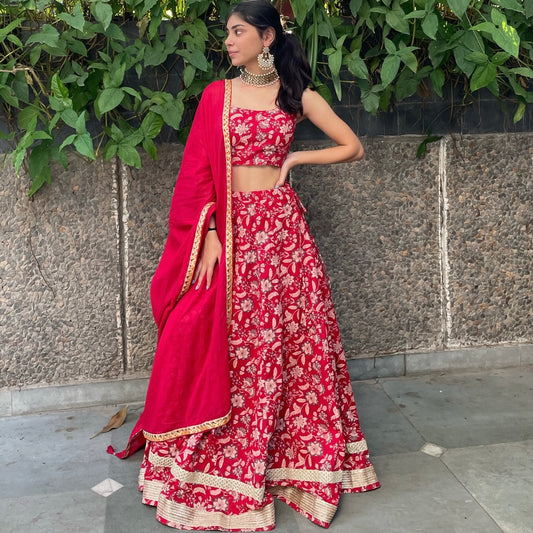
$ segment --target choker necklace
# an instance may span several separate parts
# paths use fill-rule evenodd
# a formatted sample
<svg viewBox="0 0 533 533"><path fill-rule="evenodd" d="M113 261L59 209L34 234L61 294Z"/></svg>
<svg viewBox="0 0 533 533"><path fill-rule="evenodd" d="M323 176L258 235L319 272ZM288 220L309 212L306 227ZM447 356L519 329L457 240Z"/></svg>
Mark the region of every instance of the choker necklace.
<svg viewBox="0 0 533 533"><path fill-rule="evenodd" d="M266 73L262 74L256 74L249 72L246 68L242 68L241 71L240 78L243 83L247 85L258 87L263 87L267 86L272 85L278 81L279 77L277 70L274 68L270 71Z"/></svg>

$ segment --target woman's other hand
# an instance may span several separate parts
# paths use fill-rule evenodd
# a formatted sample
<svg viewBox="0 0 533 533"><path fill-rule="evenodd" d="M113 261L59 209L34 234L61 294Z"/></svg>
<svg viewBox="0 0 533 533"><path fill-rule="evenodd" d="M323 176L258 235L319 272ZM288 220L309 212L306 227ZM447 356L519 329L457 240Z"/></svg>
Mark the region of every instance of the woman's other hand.
<svg viewBox="0 0 533 533"><path fill-rule="evenodd" d="M221 261L222 247L221 241L218 237L216 230L212 230L207 232L199 259L192 282L196 290L200 289L205 277L206 283L206 290L210 288L212 281L214 270L217 263Z"/></svg>

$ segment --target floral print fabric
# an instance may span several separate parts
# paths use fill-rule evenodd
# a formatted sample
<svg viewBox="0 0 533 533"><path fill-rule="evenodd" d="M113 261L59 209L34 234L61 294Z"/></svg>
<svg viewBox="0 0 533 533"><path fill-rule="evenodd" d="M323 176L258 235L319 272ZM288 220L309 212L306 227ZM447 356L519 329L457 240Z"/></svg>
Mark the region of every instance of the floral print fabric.
<svg viewBox="0 0 533 533"><path fill-rule="evenodd" d="M287 155L294 136L296 120L296 115L291 115L277 108L270 110L261 111L235 107L231 107L229 117L229 127L231 146L232 165L240 165L271 166L280 167Z"/></svg>
<svg viewBox="0 0 533 533"><path fill-rule="evenodd" d="M360 427L324 265L304 219L304 210L292 189L287 186L276 190L233 193L234 257L233 315L230 334L230 362L232 390L232 416L229 424L206 432L162 442L148 442L139 480L144 502L158 507L158 519L165 524L184 529L221 529L233 531L262 531L274 528L273 496L283 500L317 524L327 527L338 505L340 493L370 490L379 486Z"/></svg>

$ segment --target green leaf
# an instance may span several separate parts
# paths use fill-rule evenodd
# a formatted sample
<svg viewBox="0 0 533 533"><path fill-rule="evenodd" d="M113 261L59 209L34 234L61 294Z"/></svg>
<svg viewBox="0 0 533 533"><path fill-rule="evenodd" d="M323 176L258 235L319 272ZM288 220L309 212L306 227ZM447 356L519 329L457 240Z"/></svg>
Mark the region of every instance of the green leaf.
<svg viewBox="0 0 533 533"><path fill-rule="evenodd" d="M363 0L350 0L349 6L350 8L351 13L356 17L358 14L363 2Z"/></svg>
<svg viewBox="0 0 533 533"><path fill-rule="evenodd" d="M52 91L55 97L59 99L64 99L68 98L69 94L68 88L64 85L57 73L55 73L52 77L51 81L51 85Z"/></svg>
<svg viewBox="0 0 533 533"><path fill-rule="evenodd" d="M428 13L427 17L422 21L422 29L425 34L432 39L435 40L438 29L439 22L438 17L435 13Z"/></svg>
<svg viewBox="0 0 533 533"><path fill-rule="evenodd" d="M153 139L159 134L164 124L163 118L159 115L153 112L149 112L144 119L141 125L141 128L144 134L145 138Z"/></svg>
<svg viewBox="0 0 533 533"><path fill-rule="evenodd" d="M497 52L491 59L492 63L498 66L502 65L509 59L510 55L506 52Z"/></svg>
<svg viewBox="0 0 533 533"><path fill-rule="evenodd" d="M106 145L102 153L102 158L103 156L104 161L108 161L117 154L118 148L118 144L110 140Z"/></svg>
<svg viewBox="0 0 533 533"><path fill-rule="evenodd" d="M399 56L391 55L393 56L387 56L383 62L381 69L381 80L384 87L388 86L393 81L397 74L399 69L401 60Z"/></svg>
<svg viewBox="0 0 533 533"><path fill-rule="evenodd" d="M13 107L17 108L19 107L19 103L18 99L12 92L9 87L4 86L0 86L0 101L2 101Z"/></svg>
<svg viewBox="0 0 533 533"><path fill-rule="evenodd" d="M372 114L376 114L379 108L379 95L373 92L369 91L362 91L361 96L361 101L366 111Z"/></svg>
<svg viewBox="0 0 533 533"><path fill-rule="evenodd" d="M355 50L344 58L344 63L352 75L353 74L356 78L364 79L368 79L368 70L365 62L360 56L360 50Z"/></svg>
<svg viewBox="0 0 533 533"><path fill-rule="evenodd" d="M448 4L450 8L455 14L459 19L461 19L466 11L470 3L470 0L448 0Z"/></svg>
<svg viewBox="0 0 533 533"><path fill-rule="evenodd" d="M515 124L521 120L524 116L526 108L526 104L524 102L520 102L517 107L516 111L513 118L513 121Z"/></svg>
<svg viewBox="0 0 533 533"><path fill-rule="evenodd" d="M124 91L120 88L107 88L102 91L97 98L96 103L101 114L107 113L118 106L122 101L124 97Z"/></svg>
<svg viewBox="0 0 533 533"><path fill-rule="evenodd" d="M12 34L13 30L21 25L21 23L25 21L25 19L23 18L17 18L2 28L0 28L0 42L1 42L7 37Z"/></svg>
<svg viewBox="0 0 533 533"><path fill-rule="evenodd" d="M157 149L152 139L146 137L143 141L142 145L144 150L151 156L153 160L157 160Z"/></svg>
<svg viewBox="0 0 533 533"><path fill-rule="evenodd" d="M492 0L492 3L500 6L506 9L517 12L524 13L524 7L521 3L516 0Z"/></svg>
<svg viewBox="0 0 533 533"><path fill-rule="evenodd" d="M74 145L79 153L93 160L95 159L95 156L91 137L88 132L83 132L85 133L78 134L74 140Z"/></svg>
<svg viewBox="0 0 533 533"><path fill-rule="evenodd" d="M30 63L33 67L37 64L40 59L41 52L42 50L41 46L36 46L31 49L30 56Z"/></svg>
<svg viewBox="0 0 533 533"><path fill-rule="evenodd" d="M443 97L442 88L445 82L445 75L441 68L437 68L430 73L430 77L433 87L435 91L441 98Z"/></svg>
<svg viewBox="0 0 533 533"><path fill-rule="evenodd" d="M531 68L525 67L518 67L510 69L510 72L526 77L531 78L533 78L533 71Z"/></svg>
<svg viewBox="0 0 533 533"><path fill-rule="evenodd" d="M49 24L44 24L41 29L41 31L37 33L32 35L26 40L26 44L34 43L40 43L48 45L48 46L57 47L59 46L59 33L54 27Z"/></svg>
<svg viewBox="0 0 533 533"><path fill-rule="evenodd" d="M113 13L110 5L101 1L96 1L91 4L91 11L95 19L102 24L105 31L109 26L111 22Z"/></svg>
<svg viewBox="0 0 533 533"><path fill-rule="evenodd" d="M24 108L18 112L17 117L17 123L18 127L22 130L31 131L35 130L38 120L41 114L40 108L36 105L32 104Z"/></svg>
<svg viewBox="0 0 533 533"><path fill-rule="evenodd" d="M470 82L470 90L473 92L481 88L486 87L497 77L497 67L489 62L488 64L482 65L477 66L472 75Z"/></svg>
<svg viewBox="0 0 533 533"><path fill-rule="evenodd" d="M139 154L136 148L128 144L120 143L118 147L117 153L120 159L126 164L135 168L140 169L141 167L141 159Z"/></svg>
<svg viewBox="0 0 533 533"><path fill-rule="evenodd" d="M42 168L39 173L33 175L32 176L30 172L31 185L27 194L31 197L47 183L51 183L51 171L49 166L45 166L47 167Z"/></svg>
<svg viewBox="0 0 533 533"><path fill-rule="evenodd" d="M76 138L77 136L76 134L72 134L67 137L64 140L60 146L59 149L61 151L67 146L72 144Z"/></svg>
<svg viewBox="0 0 533 533"><path fill-rule="evenodd" d="M312 10L315 5L315 0L291 0L291 6L293 10L298 25L302 25L308 13Z"/></svg>
<svg viewBox="0 0 533 533"><path fill-rule="evenodd" d="M466 56L465 55L465 59L474 63L477 65L483 65L487 63L488 63L489 59L487 55L481 52L472 52Z"/></svg>
<svg viewBox="0 0 533 533"><path fill-rule="evenodd" d="M42 143L35 146L31 151L28 162L28 167L29 173L32 178L40 174L44 168L48 166L50 162L51 156L50 143Z"/></svg>
<svg viewBox="0 0 533 533"><path fill-rule="evenodd" d="M397 101L402 101L415 93L418 87L418 82L414 74L409 70L405 69L400 75L395 86L395 93Z"/></svg>
<svg viewBox="0 0 533 533"><path fill-rule="evenodd" d="M491 19L494 24L495 28L492 34L494 41L504 50L513 56L518 58L520 42L520 38L515 28L508 24L505 15L495 8L492 8L491 13Z"/></svg>
<svg viewBox="0 0 533 533"><path fill-rule="evenodd" d="M12 43L15 44L16 47L21 48L24 46L22 42L16 35L11 34L7 36L7 40Z"/></svg>
<svg viewBox="0 0 533 533"><path fill-rule="evenodd" d="M533 16L533 0L524 0L525 14L527 18L532 18Z"/></svg>
<svg viewBox="0 0 533 533"><path fill-rule="evenodd" d="M392 28L401 33L408 34L410 33L409 22L404 18L405 14L403 10L400 6L398 0L395 0L393 4L393 9L387 11L385 15L386 21Z"/></svg>
<svg viewBox="0 0 533 533"><path fill-rule="evenodd" d="M81 7L81 2L75 4L72 15L68 13L59 13L58 18L66 22L70 26L78 30L83 32L85 21Z"/></svg>
<svg viewBox="0 0 533 533"><path fill-rule="evenodd" d="M76 125L78 120L78 115L74 110L69 108L64 110L60 112L60 118L69 126L74 129L76 129Z"/></svg>

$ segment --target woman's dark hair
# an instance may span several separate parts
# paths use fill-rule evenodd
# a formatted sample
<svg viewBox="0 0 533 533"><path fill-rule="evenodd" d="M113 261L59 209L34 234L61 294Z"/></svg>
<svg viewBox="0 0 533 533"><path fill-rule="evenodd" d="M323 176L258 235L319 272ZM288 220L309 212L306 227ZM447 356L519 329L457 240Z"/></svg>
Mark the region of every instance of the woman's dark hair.
<svg viewBox="0 0 533 533"><path fill-rule="evenodd" d="M269 50L274 56L274 63L280 77L280 87L276 103L285 112L295 114L301 114L303 110L301 98L304 90L312 84L311 69L300 42L296 36L285 32L282 27L279 13L273 5L267 0L244 0L235 6L229 15L236 14L249 24L255 26L261 35L269 26L275 30L275 38Z"/></svg>

